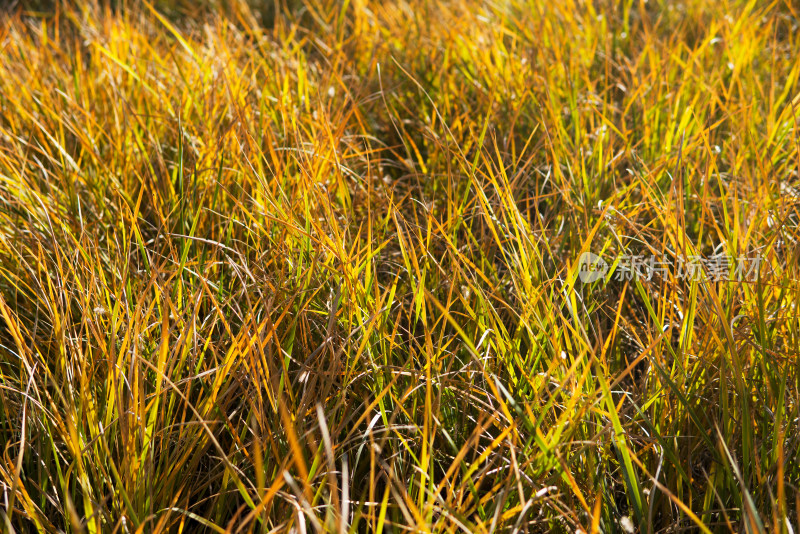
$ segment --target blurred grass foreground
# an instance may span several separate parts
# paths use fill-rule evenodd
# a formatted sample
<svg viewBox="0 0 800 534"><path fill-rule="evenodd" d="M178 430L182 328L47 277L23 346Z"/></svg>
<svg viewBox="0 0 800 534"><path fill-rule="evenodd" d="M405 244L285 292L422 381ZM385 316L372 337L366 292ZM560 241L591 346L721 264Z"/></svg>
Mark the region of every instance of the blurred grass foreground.
<svg viewBox="0 0 800 534"><path fill-rule="evenodd" d="M568 533L797 532L800 506L799 348L800 250L800 8L797 3L720 0L474 0L276 0L272 2L95 2L12 2L0 16L0 531L9 533L370 532Z"/></svg>

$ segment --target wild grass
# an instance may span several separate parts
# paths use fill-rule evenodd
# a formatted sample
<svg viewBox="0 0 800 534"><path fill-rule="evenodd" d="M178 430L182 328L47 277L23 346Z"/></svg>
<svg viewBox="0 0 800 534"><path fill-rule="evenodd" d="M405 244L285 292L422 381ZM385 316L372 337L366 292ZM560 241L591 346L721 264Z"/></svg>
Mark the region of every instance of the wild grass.
<svg viewBox="0 0 800 534"><path fill-rule="evenodd" d="M796 3L719 0L532 1L304 0L273 3L24 3L0 16L0 519L2 532L627 532L796 532L800 507L799 349L800 15ZM674 267L682 256L717 254L763 258L756 280L688 280ZM671 268L650 279L622 277L621 256L633 254L661 257ZM582 284L577 257L588 250L601 255L612 268L603 279Z"/></svg>

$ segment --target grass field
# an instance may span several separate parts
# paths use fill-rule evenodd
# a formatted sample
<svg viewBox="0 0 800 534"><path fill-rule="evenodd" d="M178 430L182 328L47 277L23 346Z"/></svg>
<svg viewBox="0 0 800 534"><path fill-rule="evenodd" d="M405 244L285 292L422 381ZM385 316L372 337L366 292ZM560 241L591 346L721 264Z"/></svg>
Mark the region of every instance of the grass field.
<svg viewBox="0 0 800 534"><path fill-rule="evenodd" d="M800 245L800 5L790 0L768 2L720 0L475 0L295 0L216 2L95 2L18 2L0 14L0 532L94 533L219 532L563 532L568 533L797 532L800 512Z"/></svg>

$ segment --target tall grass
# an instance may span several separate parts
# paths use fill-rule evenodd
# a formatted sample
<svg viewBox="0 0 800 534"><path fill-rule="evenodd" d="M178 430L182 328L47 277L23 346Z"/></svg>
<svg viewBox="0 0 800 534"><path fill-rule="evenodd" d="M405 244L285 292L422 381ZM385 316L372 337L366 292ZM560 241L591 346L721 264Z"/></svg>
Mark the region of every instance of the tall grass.
<svg viewBox="0 0 800 534"><path fill-rule="evenodd" d="M796 532L800 507L799 350L800 92L800 13L795 3L718 0L535 1L305 0L270 3L66 3L20 5L0 18L0 519L2 532L579 532ZM717 254L763 258L758 280L686 280L675 268L650 279L620 277L622 254L655 255L673 265L683 256ZM602 255L612 269L593 284L580 282L578 257L587 250Z"/></svg>

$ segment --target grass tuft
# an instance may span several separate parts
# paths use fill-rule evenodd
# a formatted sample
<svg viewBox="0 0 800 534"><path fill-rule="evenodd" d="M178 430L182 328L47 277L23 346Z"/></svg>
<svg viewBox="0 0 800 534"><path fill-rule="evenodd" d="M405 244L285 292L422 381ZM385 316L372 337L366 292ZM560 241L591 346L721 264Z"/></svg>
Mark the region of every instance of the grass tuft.
<svg viewBox="0 0 800 534"><path fill-rule="evenodd" d="M456 532L796 532L800 510L799 238L800 210L800 11L791 1L508 1L334 0L143 2L89 0L84 2L19 2L0 21L0 444L0 529L4 532ZM742 277L735 263L718 266L723 279L684 276L687 257L761 260L758 276ZM654 257L668 266L653 277L632 276L624 262L632 256ZM579 256L597 253L610 269L585 284Z"/></svg>

